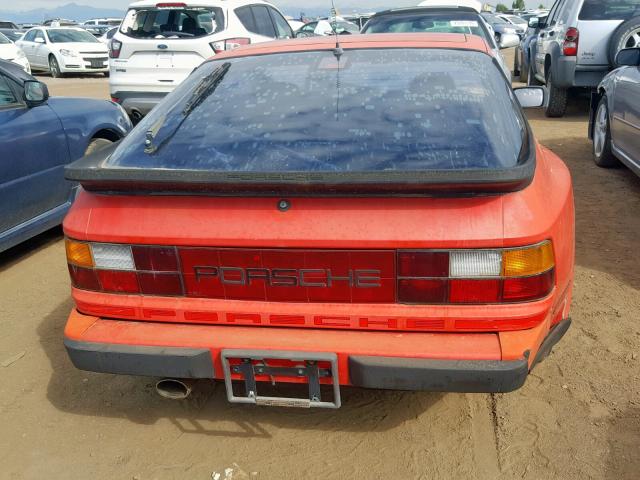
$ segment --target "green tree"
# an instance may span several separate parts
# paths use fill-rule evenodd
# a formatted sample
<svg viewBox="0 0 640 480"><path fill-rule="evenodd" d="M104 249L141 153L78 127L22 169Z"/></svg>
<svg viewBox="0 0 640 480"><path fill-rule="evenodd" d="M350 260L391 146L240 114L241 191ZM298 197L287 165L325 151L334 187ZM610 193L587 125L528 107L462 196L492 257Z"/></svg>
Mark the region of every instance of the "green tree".
<svg viewBox="0 0 640 480"><path fill-rule="evenodd" d="M507 5L500 3L496 5L496 12L507 12L508 10L508 9Z"/></svg>
<svg viewBox="0 0 640 480"><path fill-rule="evenodd" d="M538 9L546 9L546 6L545 5L541 3L538 7Z"/></svg>
<svg viewBox="0 0 640 480"><path fill-rule="evenodd" d="M523 0L514 0L512 6L513 9L516 10L523 10L526 8L525 1Z"/></svg>

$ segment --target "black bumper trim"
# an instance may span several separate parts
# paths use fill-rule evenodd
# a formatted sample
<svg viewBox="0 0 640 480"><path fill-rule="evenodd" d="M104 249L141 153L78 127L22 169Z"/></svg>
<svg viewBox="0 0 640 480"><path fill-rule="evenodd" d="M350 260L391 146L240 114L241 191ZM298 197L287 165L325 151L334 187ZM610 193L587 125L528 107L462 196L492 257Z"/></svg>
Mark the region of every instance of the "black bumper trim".
<svg viewBox="0 0 640 480"><path fill-rule="evenodd" d="M539 363L543 361L551 352L553 348L564 336L569 329L572 322L570 318L568 318L555 325L551 330L541 345L532 364L531 370Z"/></svg>
<svg viewBox="0 0 640 480"><path fill-rule="evenodd" d="M214 369L210 351L206 349L196 349L168 347L139 346L82 342L72 340L64 338L64 343L71 361L78 369L95 372L158 377L187 378L214 378Z"/></svg>
<svg viewBox="0 0 640 480"><path fill-rule="evenodd" d="M365 388L399 390L475 393L504 393L516 390L524 385L529 371L527 359L512 361L480 361L440 360L405 358L359 356L352 356L349 360L350 378L352 385Z"/></svg>

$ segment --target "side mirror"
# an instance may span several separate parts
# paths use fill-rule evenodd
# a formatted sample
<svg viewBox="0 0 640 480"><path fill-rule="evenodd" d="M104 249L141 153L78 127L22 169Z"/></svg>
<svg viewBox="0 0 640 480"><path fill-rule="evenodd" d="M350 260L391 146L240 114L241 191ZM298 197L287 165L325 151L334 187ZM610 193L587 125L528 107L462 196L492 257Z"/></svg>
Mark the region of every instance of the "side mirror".
<svg viewBox="0 0 640 480"><path fill-rule="evenodd" d="M528 23L529 28L538 28L540 24L540 19L536 17L534 17L530 19Z"/></svg>
<svg viewBox="0 0 640 480"><path fill-rule="evenodd" d="M514 93L522 108L535 108L544 107L547 95L546 87L536 86L534 87L522 87L514 89Z"/></svg>
<svg viewBox="0 0 640 480"><path fill-rule="evenodd" d="M640 48L637 47L633 48L628 48L620 50L616 55L615 62L617 66L640 66Z"/></svg>
<svg viewBox="0 0 640 480"><path fill-rule="evenodd" d="M499 45L500 49L504 49L514 47L520 45L520 39L518 35L514 34L501 34Z"/></svg>
<svg viewBox="0 0 640 480"><path fill-rule="evenodd" d="M34 40L35 43L44 44L45 42L45 40L44 39L40 37L36 37Z"/></svg>
<svg viewBox="0 0 640 480"><path fill-rule="evenodd" d="M34 80L29 80L24 83L24 99L28 107L31 108L41 105L48 100L49 96L48 89L46 85L38 81Z"/></svg>

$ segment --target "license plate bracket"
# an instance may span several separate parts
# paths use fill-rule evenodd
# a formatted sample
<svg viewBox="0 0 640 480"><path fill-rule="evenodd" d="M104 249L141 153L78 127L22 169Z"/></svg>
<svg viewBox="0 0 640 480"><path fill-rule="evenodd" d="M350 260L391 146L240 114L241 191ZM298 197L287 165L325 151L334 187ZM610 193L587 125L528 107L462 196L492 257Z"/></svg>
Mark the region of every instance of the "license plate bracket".
<svg viewBox="0 0 640 480"><path fill-rule="evenodd" d="M272 351L229 349L224 349L221 353L228 402L235 403L301 408L329 408L336 409L341 406L337 359L337 355L333 353L320 353L289 351ZM256 376L266 376L275 377L279 376L305 378L309 391L308 398L264 396L259 395L257 390L259 382L256 381ZM321 385L320 378L330 378L333 392L333 401L322 401ZM241 376L244 383L245 395L241 396L235 394L233 390L233 374ZM265 360L287 360L295 363L295 365L285 367L269 365ZM318 362L330 363L330 368L320 368ZM230 359L240 360L240 363L231 364Z"/></svg>

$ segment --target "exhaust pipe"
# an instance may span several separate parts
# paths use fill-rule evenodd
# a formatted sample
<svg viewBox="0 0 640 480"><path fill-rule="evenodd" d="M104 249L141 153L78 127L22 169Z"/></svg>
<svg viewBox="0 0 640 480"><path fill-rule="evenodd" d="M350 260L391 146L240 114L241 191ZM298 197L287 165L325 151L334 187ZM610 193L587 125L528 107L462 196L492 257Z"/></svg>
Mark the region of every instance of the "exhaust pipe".
<svg viewBox="0 0 640 480"><path fill-rule="evenodd" d="M158 381L156 384L156 391L162 397L174 400L183 400L190 396L192 392L194 383L191 379L173 379L167 378Z"/></svg>

